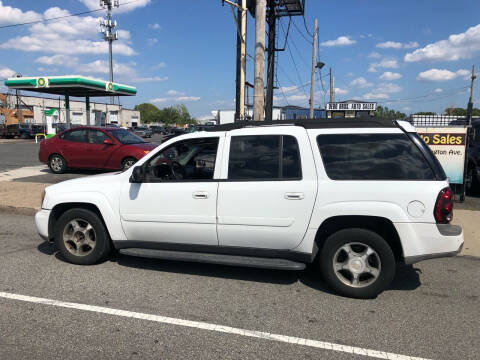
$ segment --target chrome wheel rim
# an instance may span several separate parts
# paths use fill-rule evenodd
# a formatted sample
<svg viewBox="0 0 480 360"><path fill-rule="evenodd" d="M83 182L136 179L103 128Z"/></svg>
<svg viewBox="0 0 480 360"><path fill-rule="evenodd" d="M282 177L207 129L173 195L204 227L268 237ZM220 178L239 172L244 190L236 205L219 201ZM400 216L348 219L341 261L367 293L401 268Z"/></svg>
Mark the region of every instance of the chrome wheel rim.
<svg viewBox="0 0 480 360"><path fill-rule="evenodd" d="M63 234L63 241L67 250L72 254L76 256L85 256L91 253L94 249L96 245L96 234L94 229L89 222L83 219L74 219L67 223L64 229Z"/></svg>
<svg viewBox="0 0 480 360"><path fill-rule="evenodd" d="M124 162L124 170L126 170L133 166L135 163L135 161L133 160L128 160Z"/></svg>
<svg viewBox="0 0 480 360"><path fill-rule="evenodd" d="M359 288L365 287L370 285L378 279L381 271L381 262L378 254L371 246L358 242L351 242L340 247L336 252L333 259L333 263L334 273L341 282L350 287Z"/></svg>
<svg viewBox="0 0 480 360"><path fill-rule="evenodd" d="M62 170L63 165L63 161L60 157L56 156L55 156L51 159L50 164L52 169L57 172Z"/></svg>

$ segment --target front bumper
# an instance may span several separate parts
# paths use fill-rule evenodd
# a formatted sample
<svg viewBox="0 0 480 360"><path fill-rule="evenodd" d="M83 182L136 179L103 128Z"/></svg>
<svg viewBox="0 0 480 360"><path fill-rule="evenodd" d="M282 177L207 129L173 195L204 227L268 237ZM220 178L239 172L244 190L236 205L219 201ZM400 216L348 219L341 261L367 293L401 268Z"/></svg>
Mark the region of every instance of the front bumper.
<svg viewBox="0 0 480 360"><path fill-rule="evenodd" d="M51 210L42 209L36 213L35 218L35 223L37 231L41 238L47 241L49 240L49 236L48 229L49 221Z"/></svg>

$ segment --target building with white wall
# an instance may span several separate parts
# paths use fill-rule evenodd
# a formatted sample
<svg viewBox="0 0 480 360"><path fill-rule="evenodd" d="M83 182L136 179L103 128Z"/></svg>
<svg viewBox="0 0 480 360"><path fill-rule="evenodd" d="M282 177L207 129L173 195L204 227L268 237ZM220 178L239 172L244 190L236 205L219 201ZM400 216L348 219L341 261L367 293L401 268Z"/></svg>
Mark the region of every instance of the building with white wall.
<svg viewBox="0 0 480 360"><path fill-rule="evenodd" d="M141 125L140 111L125 108L121 105L95 102L90 101L90 124L87 124L86 107L85 101L82 101L70 99L70 118L72 125L91 125L102 126L110 124L115 124L129 127ZM27 118L24 120L38 124L45 124L44 110L55 109L59 110L59 123L66 123L66 116L65 103L63 97L54 98L48 97L31 96L23 94L19 96L20 109L28 109L33 111L33 118ZM17 98L14 93L5 94L7 98L6 101L9 107L15 107L17 103Z"/></svg>

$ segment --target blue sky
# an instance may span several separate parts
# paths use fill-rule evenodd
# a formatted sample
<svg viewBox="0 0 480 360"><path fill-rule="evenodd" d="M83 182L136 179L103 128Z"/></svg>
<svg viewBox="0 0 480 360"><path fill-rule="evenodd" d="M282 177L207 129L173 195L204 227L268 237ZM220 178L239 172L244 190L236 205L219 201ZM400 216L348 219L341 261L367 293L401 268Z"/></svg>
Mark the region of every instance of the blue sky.
<svg viewBox="0 0 480 360"><path fill-rule="evenodd" d="M426 0L414 1L358 0L332 1L306 0L306 24L311 32L315 16L319 21L320 60L327 64L322 72L324 87L328 92L328 67L332 66L335 77L336 100L365 99L409 113L417 111L441 112L448 106L465 107L468 99L469 73L473 64L480 65L480 2L476 0ZM120 40L114 44L115 81L138 86L138 97L121 99L124 105L131 106L143 102L152 102L160 107L183 102L193 115L199 117L209 115L212 110L234 108L235 81L236 30L229 6L221 7L221 0L138 0L114 10L114 17L118 22ZM0 28L0 79L19 71L23 76L81 74L108 79L107 52L99 33L98 20L105 12L95 12L84 16L20 27ZM278 53L278 85L283 89L275 91L275 105L291 104L307 106L311 48L302 18L295 17L291 26L288 43L290 50ZM99 8L98 0L0 0L0 26L60 16ZM254 19L248 16L248 53L253 55ZM323 105L325 97L321 84L316 81L316 104ZM289 20L283 18L279 27L279 48L282 44ZM253 82L253 62L248 59L247 80ZM478 106L480 88L476 86L476 100Z"/></svg>

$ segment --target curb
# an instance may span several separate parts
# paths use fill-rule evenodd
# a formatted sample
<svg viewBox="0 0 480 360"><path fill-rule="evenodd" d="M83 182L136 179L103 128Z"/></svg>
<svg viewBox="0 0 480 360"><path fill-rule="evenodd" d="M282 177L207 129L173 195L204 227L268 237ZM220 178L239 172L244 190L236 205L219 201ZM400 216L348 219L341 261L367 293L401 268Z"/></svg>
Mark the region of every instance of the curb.
<svg viewBox="0 0 480 360"><path fill-rule="evenodd" d="M36 214L40 209L35 208L23 207L19 207L4 205L0 205L0 212L5 212L14 214L32 216Z"/></svg>

